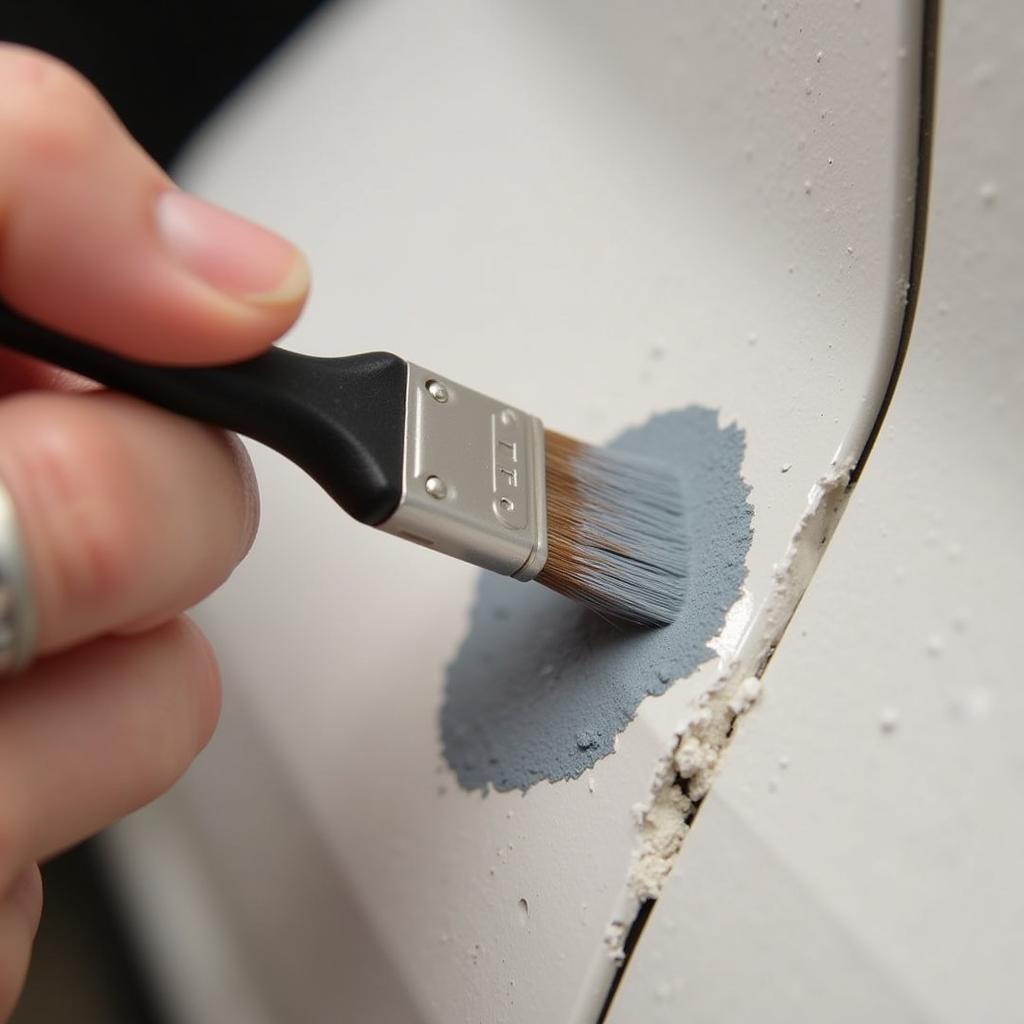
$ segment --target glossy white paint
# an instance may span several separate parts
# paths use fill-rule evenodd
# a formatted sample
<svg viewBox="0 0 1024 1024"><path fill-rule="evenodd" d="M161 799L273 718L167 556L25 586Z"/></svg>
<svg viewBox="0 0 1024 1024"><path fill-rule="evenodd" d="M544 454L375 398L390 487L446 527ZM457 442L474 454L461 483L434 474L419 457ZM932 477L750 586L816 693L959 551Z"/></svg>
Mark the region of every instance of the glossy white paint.
<svg viewBox="0 0 1024 1024"><path fill-rule="evenodd" d="M765 678L763 703L746 718L641 940L610 1019L614 1024L731 1021L1008 1021L1020 1019L1019 968L1022 952L1024 825L1020 812L1024 759L1020 730L1024 701L1015 659L1024 557L1021 521L1024 490L1019 444L1024 434L1024 260L1024 200L1019 189L1024 153L1019 127L1024 119L1024 39L1017 5L1007 0L947 5L942 33L930 218L921 299L905 367L882 433L825 558Z"/></svg>
<svg viewBox="0 0 1024 1024"><path fill-rule="evenodd" d="M680 0L519 2L357 0L325 11L209 128L182 168L185 182L203 194L280 228L306 246L316 273L315 297L289 345L324 355L384 346L542 415L550 426L596 441L657 411L699 401L746 429L755 519L748 592L722 653L732 656L751 612L763 603L813 482L839 457L859 451L877 409L902 323L916 151L918 5L874 2L691 5ZM474 570L350 523L305 478L270 453L254 452L265 500L262 533L247 563L199 615L220 650L228 685L226 728L176 793L129 824L115 841L114 856L130 859L169 819L221 905L200 896L207 935L217 934L275 1019L322 1021L332 1012L375 1021L594 1021L612 973L602 940L609 922L631 906L623 891L635 835L631 807L644 799L681 713L717 676L713 663L642 708L613 755L580 780L485 798L460 792L440 760L437 725L444 671L464 632ZM171 884L155 864L142 928L174 926L156 907L199 891ZM200 983L181 1020L218 1021Z"/></svg>

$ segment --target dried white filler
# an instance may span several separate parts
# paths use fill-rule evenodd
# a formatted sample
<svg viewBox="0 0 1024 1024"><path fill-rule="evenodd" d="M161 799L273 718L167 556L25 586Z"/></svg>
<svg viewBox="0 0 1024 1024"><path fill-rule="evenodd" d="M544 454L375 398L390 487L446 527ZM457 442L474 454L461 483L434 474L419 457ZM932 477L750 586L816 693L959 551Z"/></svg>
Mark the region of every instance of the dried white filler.
<svg viewBox="0 0 1024 1024"><path fill-rule="evenodd" d="M772 591L731 654L721 650L721 669L713 686L705 692L675 730L672 746L657 768L648 802L635 809L638 825L638 836L627 879L627 893L622 912L606 929L605 940L611 956L618 961L624 957L624 943L630 924L642 903L658 897L684 842L699 803L706 794L738 719L752 708L761 695L761 674L790 620L821 557L846 504L852 461L846 461L816 483L808 496L808 506L792 536L783 560L774 569Z"/></svg>

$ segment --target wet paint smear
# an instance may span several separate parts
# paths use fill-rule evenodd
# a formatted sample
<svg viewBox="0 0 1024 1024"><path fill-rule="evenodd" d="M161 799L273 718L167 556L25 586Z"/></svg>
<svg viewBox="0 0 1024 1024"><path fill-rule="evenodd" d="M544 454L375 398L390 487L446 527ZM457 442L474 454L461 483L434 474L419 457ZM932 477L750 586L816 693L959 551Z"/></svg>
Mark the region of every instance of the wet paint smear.
<svg viewBox="0 0 1024 1024"><path fill-rule="evenodd" d="M716 410L695 406L656 415L644 425L624 431L611 447L660 459L678 470L683 487L688 554L687 595L681 615L670 627L652 630L613 623L535 583L525 584L489 573L481 575L466 637L448 669L440 726L444 756L462 786L468 790L524 791L538 782L574 779L614 750L615 737L628 725L645 696L663 694L673 680L686 677L715 655L708 643L722 630L728 610L740 596L747 571L745 561L752 537L749 488L740 476L746 436L737 425L720 427Z"/></svg>

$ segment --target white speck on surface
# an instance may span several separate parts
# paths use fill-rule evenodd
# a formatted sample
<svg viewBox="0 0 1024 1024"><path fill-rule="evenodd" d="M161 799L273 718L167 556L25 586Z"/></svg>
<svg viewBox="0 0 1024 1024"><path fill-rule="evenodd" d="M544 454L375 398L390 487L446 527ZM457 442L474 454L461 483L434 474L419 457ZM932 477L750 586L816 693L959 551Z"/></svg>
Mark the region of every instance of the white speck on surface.
<svg viewBox="0 0 1024 1024"><path fill-rule="evenodd" d="M792 467L792 463L785 463L780 466L780 472L784 474L789 472Z"/></svg>
<svg viewBox="0 0 1024 1024"><path fill-rule="evenodd" d="M815 58L817 63L821 63L821 62L823 58L823 53L822 51L818 51Z"/></svg>
<svg viewBox="0 0 1024 1024"><path fill-rule="evenodd" d="M812 190L812 181L808 179L803 182L803 187L805 194L810 194Z"/></svg>
<svg viewBox="0 0 1024 1024"><path fill-rule="evenodd" d="M990 61L981 61L975 68L972 74L972 80L975 86L984 86L991 82L995 76L996 72L996 66Z"/></svg>
<svg viewBox="0 0 1024 1024"><path fill-rule="evenodd" d="M881 710L878 721L881 732L886 735L890 735L896 732L900 724L900 714L897 708L890 706Z"/></svg>
<svg viewBox="0 0 1024 1024"><path fill-rule="evenodd" d="M931 657L937 657L941 655L945 648L945 642L942 636L936 633L929 636L926 641L925 648L927 654Z"/></svg>
<svg viewBox="0 0 1024 1024"><path fill-rule="evenodd" d="M955 716L963 721L978 722L988 718L992 711L993 699L991 692L983 687L975 686L966 689L955 695L952 704L952 709Z"/></svg>
<svg viewBox="0 0 1024 1024"><path fill-rule="evenodd" d="M592 795L596 789L596 785L594 777L592 772L588 774L587 782L588 790Z"/></svg>
<svg viewBox="0 0 1024 1024"><path fill-rule="evenodd" d="M979 188L978 192L981 202L988 207L995 205L999 196L999 189L996 183L992 181L985 181Z"/></svg>
<svg viewBox="0 0 1024 1024"><path fill-rule="evenodd" d="M791 758L787 755L784 754L779 757L778 762L778 767L783 771L787 770L790 766L791 762Z"/></svg>

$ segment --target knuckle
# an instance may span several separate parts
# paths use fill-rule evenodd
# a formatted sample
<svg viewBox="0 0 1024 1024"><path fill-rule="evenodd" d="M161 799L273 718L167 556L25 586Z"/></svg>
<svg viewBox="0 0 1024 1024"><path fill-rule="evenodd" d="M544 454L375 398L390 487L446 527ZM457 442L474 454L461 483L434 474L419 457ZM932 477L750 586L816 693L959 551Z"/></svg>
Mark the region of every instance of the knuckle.
<svg viewBox="0 0 1024 1024"><path fill-rule="evenodd" d="M140 794L143 802L148 802L162 794L179 779L208 741L216 723L220 705L220 678L216 662L208 643L196 627L182 617L159 628L161 642L167 646L174 676L163 690L163 700L146 706L144 724L134 732L139 754L134 759L140 766Z"/></svg>
<svg viewBox="0 0 1024 1024"><path fill-rule="evenodd" d="M32 429L25 431L26 442L15 455L19 489L26 497L34 525L37 584L50 599L51 611L109 600L130 586L138 570L145 544L143 523L131 485L134 475L132 460L122 439L91 417L65 403L49 410L50 402L34 402Z"/></svg>
<svg viewBox="0 0 1024 1024"><path fill-rule="evenodd" d="M0 51L0 134L9 157L58 159L79 154L98 136L105 121L103 105L93 87L75 70L53 57L27 48L5 46Z"/></svg>

